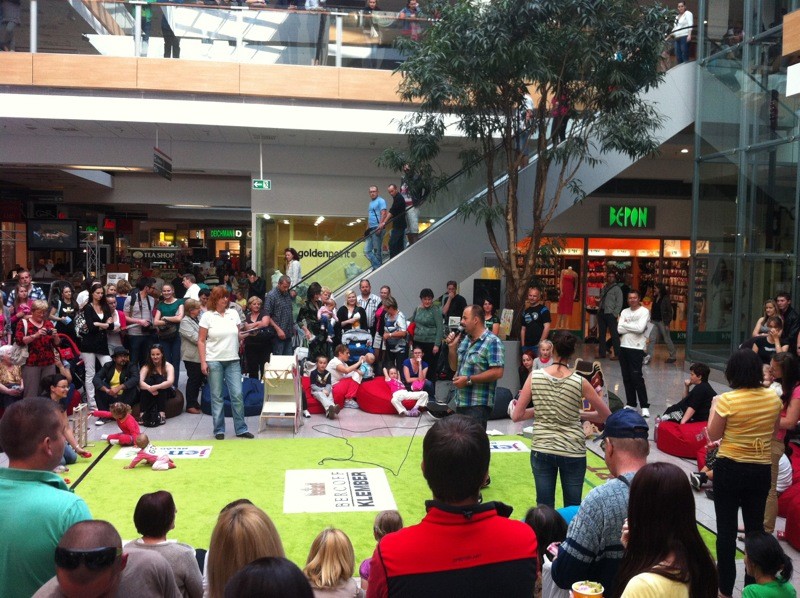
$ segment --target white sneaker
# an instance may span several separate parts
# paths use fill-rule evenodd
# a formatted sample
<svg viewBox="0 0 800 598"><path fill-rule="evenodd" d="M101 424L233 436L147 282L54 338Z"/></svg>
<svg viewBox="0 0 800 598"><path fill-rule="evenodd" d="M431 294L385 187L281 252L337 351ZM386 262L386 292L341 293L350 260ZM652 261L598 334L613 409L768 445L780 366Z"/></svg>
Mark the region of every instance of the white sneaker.
<svg viewBox="0 0 800 598"><path fill-rule="evenodd" d="M105 424L107 422L103 419L97 419L94 423L95 426L101 426Z"/></svg>
<svg viewBox="0 0 800 598"><path fill-rule="evenodd" d="M641 412L642 417L647 418L651 417L650 416L650 413L648 408L643 408L642 407Z"/></svg>
<svg viewBox="0 0 800 598"><path fill-rule="evenodd" d="M624 409L633 410L637 409L636 408L636 407L628 405L626 405L625 404Z"/></svg>
<svg viewBox="0 0 800 598"><path fill-rule="evenodd" d="M109 436L108 434L103 434L102 436L101 434L101 439L103 440L107 440Z"/></svg>
<svg viewBox="0 0 800 598"><path fill-rule="evenodd" d="M307 418L305 419L311 418L311 415L309 411L307 410L303 410L302 413L303 418Z"/></svg>

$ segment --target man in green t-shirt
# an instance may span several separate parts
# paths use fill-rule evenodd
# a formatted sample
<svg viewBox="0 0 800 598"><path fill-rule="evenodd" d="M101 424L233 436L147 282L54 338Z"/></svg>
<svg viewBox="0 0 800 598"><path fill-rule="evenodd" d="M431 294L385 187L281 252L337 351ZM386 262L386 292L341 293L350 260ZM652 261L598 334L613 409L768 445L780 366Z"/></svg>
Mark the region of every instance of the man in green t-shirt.
<svg viewBox="0 0 800 598"><path fill-rule="evenodd" d="M63 419L58 404L46 398L28 398L10 405L0 423L0 443L9 457L8 469L0 469L0 502L3 506L3 515L0 520L0 595L4 598L29 598L55 574L54 550L64 532L76 522L91 519L91 515L84 501L69 490L61 477L51 472L61 461L66 441Z"/></svg>

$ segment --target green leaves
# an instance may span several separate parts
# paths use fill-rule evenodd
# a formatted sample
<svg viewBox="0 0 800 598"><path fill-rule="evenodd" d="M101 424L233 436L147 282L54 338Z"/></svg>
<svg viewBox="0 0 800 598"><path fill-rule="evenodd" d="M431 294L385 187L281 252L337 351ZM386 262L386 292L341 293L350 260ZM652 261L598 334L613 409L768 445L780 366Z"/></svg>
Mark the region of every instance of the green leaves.
<svg viewBox="0 0 800 598"><path fill-rule="evenodd" d="M598 164L604 153L617 150L635 159L657 151L658 142L653 135L661 119L654 108L640 100L639 91L658 84L663 76L656 69L664 39L671 29L673 12L656 3L642 4L637 0L456 0L452 3L434 0L427 13L441 15L418 39L404 38L397 43L409 58L396 69L404 76L399 89L402 99L417 102L415 114L401 124L408 137L409 149L401 156L421 168L434 162L445 133L445 117L455 118L458 130L486 156L499 145L506 150L503 164L510 183L503 188L504 198L494 197L494 168L486 168L489 193L483 199L461 207L460 215L484 223L505 274L515 271L515 280L530 278L533 259L520 266L495 237L495 227L503 229L502 238L516 244L521 234L516 228L518 209L529 210L534 217L533 237L537 244L565 189L583 198L580 182L573 178L578 163ZM524 159L518 152L518 140L528 137L527 148L538 154L536 182L531 197L517 198L517 171ZM566 142L558 144L557 129L564 116L571 122ZM400 156L385 153L378 162L395 169ZM553 189L547 189L550 169L556 168L560 178ZM533 97L533 109L526 114L523 100L529 88ZM537 256L538 246L530 249Z"/></svg>

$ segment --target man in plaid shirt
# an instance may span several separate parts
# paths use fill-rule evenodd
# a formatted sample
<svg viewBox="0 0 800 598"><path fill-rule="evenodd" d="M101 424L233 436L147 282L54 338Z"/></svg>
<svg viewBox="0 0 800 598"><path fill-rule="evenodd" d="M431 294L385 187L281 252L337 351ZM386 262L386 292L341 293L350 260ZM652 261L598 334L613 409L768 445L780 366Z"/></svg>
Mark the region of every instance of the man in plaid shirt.
<svg viewBox="0 0 800 598"><path fill-rule="evenodd" d="M30 301L41 300L48 300L40 287L32 284L31 272L26 269L22 269L17 272L18 287L28 288L28 297ZM6 302L6 305L9 309L13 307L16 296L16 288L9 292Z"/></svg>
<svg viewBox="0 0 800 598"><path fill-rule="evenodd" d="M464 333L451 333L447 339L449 349L448 353L449 365L456 373L452 381L456 391L456 412L477 419L485 429L494 404L496 386L504 371L504 346L499 338L485 328L482 306L472 305L465 308L461 320Z"/></svg>

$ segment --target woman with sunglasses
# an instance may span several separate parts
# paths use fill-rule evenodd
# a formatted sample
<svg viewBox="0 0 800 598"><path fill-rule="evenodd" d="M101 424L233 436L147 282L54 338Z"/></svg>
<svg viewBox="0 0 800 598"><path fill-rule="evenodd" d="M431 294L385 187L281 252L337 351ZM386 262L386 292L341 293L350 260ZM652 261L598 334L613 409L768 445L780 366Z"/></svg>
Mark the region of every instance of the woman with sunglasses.
<svg viewBox="0 0 800 598"><path fill-rule="evenodd" d="M176 298L174 288L171 284L165 283L162 287L162 300L157 304L154 317L154 324L157 329L158 339L163 349L166 361L172 365L175 373L174 385L176 389L179 384L180 370L181 338L179 332L179 325L184 316L184 304Z"/></svg>
<svg viewBox="0 0 800 598"><path fill-rule="evenodd" d="M145 422L147 422L147 414L157 409L159 425L166 424L166 416L165 412L167 399L174 396L174 386L175 371L172 365L165 360L163 347L159 344L153 344L150 349L145 365L140 369L140 389L141 411Z"/></svg>

